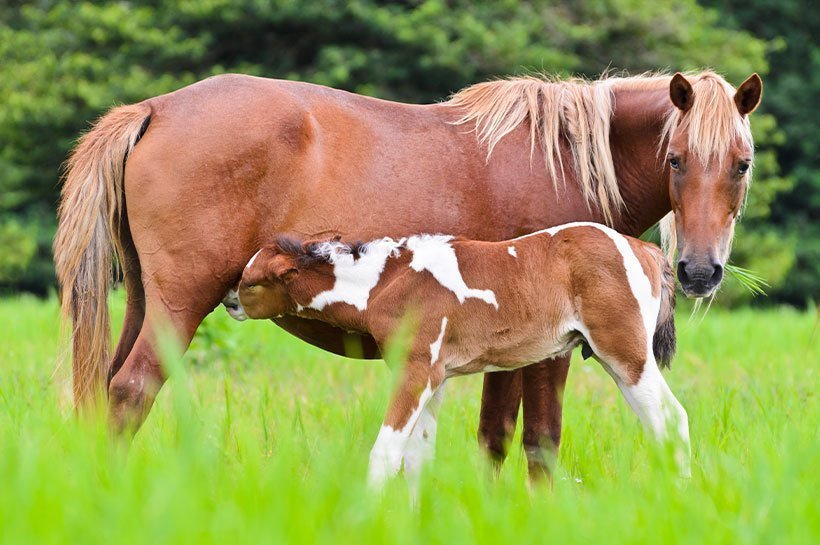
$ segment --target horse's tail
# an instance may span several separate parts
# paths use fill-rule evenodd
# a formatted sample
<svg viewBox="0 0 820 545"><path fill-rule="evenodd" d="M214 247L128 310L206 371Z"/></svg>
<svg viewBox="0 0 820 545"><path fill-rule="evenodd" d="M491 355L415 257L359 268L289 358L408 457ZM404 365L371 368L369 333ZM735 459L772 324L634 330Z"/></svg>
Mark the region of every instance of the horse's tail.
<svg viewBox="0 0 820 545"><path fill-rule="evenodd" d="M669 367L676 350L675 309L675 279L674 272L669 262L661 252L655 251L656 259L661 271L660 307L653 339L653 353L660 367Z"/></svg>
<svg viewBox="0 0 820 545"><path fill-rule="evenodd" d="M58 216L58 225L53 247L56 271L60 289L64 324L71 319L73 391L76 408L91 404L103 394L109 353L109 318L107 298L113 265L112 255L116 253L121 264L123 253L120 229L124 203L123 177L126 158L147 128L151 115L150 105L143 103L114 108L96 122L91 130L82 136L68 159Z"/></svg>

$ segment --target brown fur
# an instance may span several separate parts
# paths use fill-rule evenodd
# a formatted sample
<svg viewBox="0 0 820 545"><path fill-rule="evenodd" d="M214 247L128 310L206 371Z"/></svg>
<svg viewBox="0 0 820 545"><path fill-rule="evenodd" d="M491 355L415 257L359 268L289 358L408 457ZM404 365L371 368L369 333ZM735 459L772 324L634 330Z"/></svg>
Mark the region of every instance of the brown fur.
<svg viewBox="0 0 820 545"><path fill-rule="evenodd" d="M261 250L244 272L238 288L239 298L248 317L267 319L280 314L292 314L327 322L342 328L373 336L382 349L409 313L416 332L400 384L383 422L397 431L406 425L425 387L437 388L447 376L482 372L487 367L514 369L572 349L586 334L601 359L628 385L638 384L647 358L647 334L635 296L627 280L623 258L610 237L592 226L566 228L553 236L543 233L516 240L494 243L457 240L450 242L457 255L459 269L467 285L479 289L492 289L500 306L498 310L481 300L467 299L462 303L427 271L416 272L408 266L413 253L405 248L400 256L388 258L378 282L369 295L368 306L363 312L346 303L333 303L318 311L308 306L316 295L333 287L334 271L316 244L301 244L281 238L274 244ZM633 252L642 264L654 296L666 298L668 268L658 247L633 239L628 239ZM443 317L448 318L439 359L432 361L431 343L438 338ZM359 255L363 248L360 244L337 247L336 253ZM659 320L674 320L668 301L662 302ZM588 329L563 329L578 319ZM506 249L514 244L518 256L511 256Z"/></svg>
<svg viewBox="0 0 820 545"><path fill-rule="evenodd" d="M610 219L617 230L637 236L671 209L669 168L656 156L657 143L674 109L669 98L669 77L630 78L582 91L579 82L527 91L524 111L506 90L504 102L484 101L480 104L502 117L512 116L502 132L463 117L481 113L477 104L453 102L422 106L392 103L307 84L225 74L134 106L111 110L83 140L69 165L54 253L67 313L74 317L76 400L80 405L104 385L106 369L110 369L111 414L116 424L131 411L137 424L152 402L154 389L140 386L164 381L152 344L153 331L161 322L173 325L184 347L200 323L238 279L247 260L271 233L291 232L305 238L327 238L337 233L353 240L426 231L457 233L474 239L499 240L570 221ZM497 452L504 451L502 438L514 425L523 388L534 397L525 424L525 437L560 437L560 395L566 376L566 359L523 372L552 382L545 392L530 389L536 381L498 373L486 375L481 428ZM118 225L126 256L124 263L129 302L124 329L113 361L108 362L105 288L109 274L105 254L118 240ZM347 333L322 323L286 317L276 322L319 346L338 352ZM697 225L701 207L685 196L675 206L693 210L685 226ZM140 144L129 152L148 114L152 122ZM542 107L544 129L533 130L535 107ZM569 96L578 106L546 105ZM616 180L622 206L605 204L616 203L611 180ZM127 203L127 215L120 217L119 198ZM712 252L700 244L692 252ZM493 141L491 158L485 145Z"/></svg>

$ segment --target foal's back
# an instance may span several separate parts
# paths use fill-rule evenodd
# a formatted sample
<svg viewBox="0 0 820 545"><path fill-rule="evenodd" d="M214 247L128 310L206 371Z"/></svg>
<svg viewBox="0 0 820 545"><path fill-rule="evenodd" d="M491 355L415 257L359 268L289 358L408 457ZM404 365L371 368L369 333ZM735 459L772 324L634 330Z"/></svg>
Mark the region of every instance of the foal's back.
<svg viewBox="0 0 820 545"><path fill-rule="evenodd" d="M617 353L624 361L643 364L647 356L646 345L651 343L660 308L663 258L656 246L620 234L602 225L576 222L502 242L483 242L432 236L411 238L397 265L401 280L387 282L376 299L373 316L391 316L386 328L408 307L422 308L424 317L419 327L419 337L425 339L442 338L441 355L449 375L515 368L565 353L585 339L602 353Z"/></svg>

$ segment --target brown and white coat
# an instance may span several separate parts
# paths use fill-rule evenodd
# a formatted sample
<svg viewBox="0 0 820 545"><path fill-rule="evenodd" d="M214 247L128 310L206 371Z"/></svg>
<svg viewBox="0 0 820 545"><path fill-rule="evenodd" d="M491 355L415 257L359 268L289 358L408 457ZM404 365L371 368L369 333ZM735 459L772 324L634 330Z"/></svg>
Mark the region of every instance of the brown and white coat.
<svg viewBox="0 0 820 545"><path fill-rule="evenodd" d="M370 334L382 349L404 320L410 320L416 332L400 380L371 453L369 478L376 485L405 467L407 474L417 474L423 462L433 456L437 415L446 378L457 375L514 369L565 353L584 342L611 375L644 425L659 438L665 438L671 423L676 429L679 442L678 456L682 471L688 474L689 441L687 415L662 378L658 365L668 364L674 350L674 282L672 273L658 248L593 222L562 225L504 242L484 242L458 239L444 235L418 235L398 240L385 238L354 246L337 241L302 243L284 237L258 251L247 265L237 290L230 292L224 301L233 318L272 318L290 314L320 320L349 331Z"/></svg>

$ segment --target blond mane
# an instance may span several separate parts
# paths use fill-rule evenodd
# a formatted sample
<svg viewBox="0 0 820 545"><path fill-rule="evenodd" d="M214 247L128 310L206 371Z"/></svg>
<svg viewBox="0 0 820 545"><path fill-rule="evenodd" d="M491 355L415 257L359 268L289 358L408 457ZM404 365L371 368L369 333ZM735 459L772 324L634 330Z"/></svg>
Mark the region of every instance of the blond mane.
<svg viewBox="0 0 820 545"><path fill-rule="evenodd" d="M486 146L488 161L499 141L526 122L529 128L531 160L539 147L556 193L559 179L565 181L565 165L561 155L562 138L571 152L573 169L588 207L599 206L607 224L612 224L614 215L622 210L624 205L615 173L610 144L610 128L614 105L613 89L668 89L671 75L652 73L629 77L612 77L605 75L592 81L575 78L564 80L542 76L523 76L475 84L453 95L447 103L463 111L455 124L473 123L480 144ZM711 71L688 75L697 97L691 110L684 116L671 103L659 139L659 152L665 152L669 140L679 128L687 128L689 132L689 146L705 163L712 154L724 155L736 137L751 144L751 135L747 119L742 119L733 103L734 89L722 77Z"/></svg>

